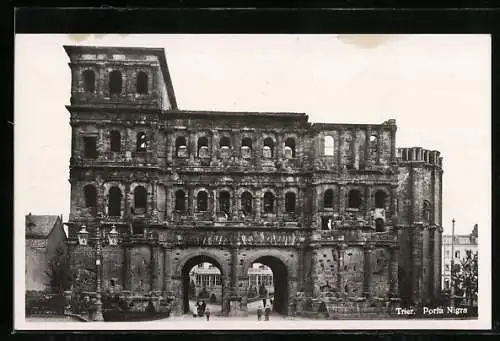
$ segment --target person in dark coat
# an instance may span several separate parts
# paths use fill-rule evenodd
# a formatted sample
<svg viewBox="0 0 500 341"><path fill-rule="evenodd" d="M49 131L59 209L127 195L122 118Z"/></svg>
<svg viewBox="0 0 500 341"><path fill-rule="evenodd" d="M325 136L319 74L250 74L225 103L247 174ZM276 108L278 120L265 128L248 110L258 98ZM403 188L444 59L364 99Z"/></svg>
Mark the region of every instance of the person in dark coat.
<svg viewBox="0 0 500 341"><path fill-rule="evenodd" d="M263 307L260 305L259 304L257 311L257 317L260 322L263 312Z"/></svg>
<svg viewBox="0 0 500 341"><path fill-rule="evenodd" d="M271 308L270 306L266 306L265 309L265 320L268 321L269 321L269 319L271 312Z"/></svg>

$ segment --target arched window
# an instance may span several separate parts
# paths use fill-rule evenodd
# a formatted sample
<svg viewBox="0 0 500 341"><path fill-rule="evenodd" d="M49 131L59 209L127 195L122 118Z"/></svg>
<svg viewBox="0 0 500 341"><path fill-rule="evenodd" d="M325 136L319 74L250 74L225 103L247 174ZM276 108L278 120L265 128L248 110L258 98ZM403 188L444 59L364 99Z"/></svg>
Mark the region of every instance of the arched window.
<svg viewBox="0 0 500 341"><path fill-rule="evenodd" d="M231 142L229 137L225 136L223 136L220 140L220 148L221 154L220 154L222 158L226 158L230 157L230 152Z"/></svg>
<svg viewBox="0 0 500 341"><path fill-rule="evenodd" d="M121 135L119 131L111 131L110 134L110 148L112 152L120 152L121 150Z"/></svg>
<svg viewBox="0 0 500 341"><path fill-rule="evenodd" d="M243 158L248 159L246 158L251 158L252 145L252 141L250 138L246 137L242 139L241 148L241 154Z"/></svg>
<svg viewBox="0 0 500 341"><path fill-rule="evenodd" d="M85 91L90 92L94 92L95 90L95 74L93 70L85 70L82 75L84 86Z"/></svg>
<svg viewBox="0 0 500 341"><path fill-rule="evenodd" d="M220 145L221 149L223 147L231 147L231 141L229 137L225 136L223 136L220 140Z"/></svg>
<svg viewBox="0 0 500 341"><path fill-rule="evenodd" d="M387 196L385 192L380 190L375 193L375 208L381 209L385 208L385 203Z"/></svg>
<svg viewBox="0 0 500 341"><path fill-rule="evenodd" d="M385 232L384 220L380 218L376 218L378 219L375 219L375 224L376 232Z"/></svg>
<svg viewBox="0 0 500 341"><path fill-rule="evenodd" d="M120 71L115 70L110 72L109 77L109 90L110 94L120 94L122 91L122 75Z"/></svg>
<svg viewBox="0 0 500 341"><path fill-rule="evenodd" d="M118 187L114 186L112 187L111 187L109 191L108 208L108 212L109 216L117 217L121 216L121 203L122 195L121 191Z"/></svg>
<svg viewBox="0 0 500 341"><path fill-rule="evenodd" d="M252 140L248 137L246 137L242 139L242 147L248 147L251 151L252 149Z"/></svg>
<svg viewBox="0 0 500 341"><path fill-rule="evenodd" d="M348 196L348 207L350 208L359 209L361 206L361 195L359 190L350 190Z"/></svg>
<svg viewBox="0 0 500 341"><path fill-rule="evenodd" d="M296 156L295 145L295 140L292 138L287 138L285 142L285 157L288 158L293 158Z"/></svg>
<svg viewBox="0 0 500 341"><path fill-rule="evenodd" d="M332 136L325 136L324 139L324 155L331 156L335 155L334 154L334 140Z"/></svg>
<svg viewBox="0 0 500 341"><path fill-rule="evenodd" d="M369 138L369 152L372 153L376 153L377 151L378 145L378 137L375 135L370 135Z"/></svg>
<svg viewBox="0 0 500 341"><path fill-rule="evenodd" d="M324 193L324 208L333 208L334 199L333 190L331 189L327 189Z"/></svg>
<svg viewBox="0 0 500 341"><path fill-rule="evenodd" d="M89 207L89 208L98 206L97 205L97 191L95 186L90 184L84 187L84 189L85 207Z"/></svg>
<svg viewBox="0 0 500 341"><path fill-rule="evenodd" d="M423 208L424 220L426 223L431 223L432 221L432 209L430 201L424 200L423 204Z"/></svg>
<svg viewBox="0 0 500 341"><path fill-rule="evenodd" d="M148 77L147 73L141 71L137 73L136 88L137 93L142 94L147 94L148 92Z"/></svg>
<svg viewBox="0 0 500 341"><path fill-rule="evenodd" d="M269 137L264 140L263 153L264 158L272 158L274 154L274 141L272 140L273 139Z"/></svg>
<svg viewBox="0 0 500 341"><path fill-rule="evenodd" d="M226 191L222 191L220 192L219 193L219 210L229 215L230 211L231 204L230 201L230 193Z"/></svg>
<svg viewBox="0 0 500 341"><path fill-rule="evenodd" d="M264 213L273 213L274 211L274 195L270 192L269 191L264 194Z"/></svg>
<svg viewBox="0 0 500 341"><path fill-rule="evenodd" d="M134 190L134 203L136 211L140 212L141 211L145 212L146 211L147 203L147 193L146 189L142 186L137 186Z"/></svg>
<svg viewBox="0 0 500 341"><path fill-rule="evenodd" d="M177 190L175 194L175 210L178 211L183 212L186 210L185 199L185 192L182 190Z"/></svg>
<svg viewBox="0 0 500 341"><path fill-rule="evenodd" d="M208 195L206 191L199 191L197 195L197 210L200 212L204 212L208 211Z"/></svg>
<svg viewBox="0 0 500 341"><path fill-rule="evenodd" d="M208 138L204 136L198 139L197 148L198 146L198 157L204 158L209 157L208 146Z"/></svg>
<svg viewBox="0 0 500 341"><path fill-rule="evenodd" d="M136 148L137 152L145 152L147 149L147 138L145 133L144 132L140 132L137 134L136 143Z"/></svg>
<svg viewBox="0 0 500 341"><path fill-rule="evenodd" d="M285 210L287 213L291 213L295 212L296 204L296 197L295 193L291 192L287 192L285 195Z"/></svg>
<svg viewBox="0 0 500 341"><path fill-rule="evenodd" d="M176 138L175 144L176 156L179 157L187 157L187 153L186 140L184 136L180 136Z"/></svg>
<svg viewBox="0 0 500 341"><path fill-rule="evenodd" d="M252 211L252 194L248 192L243 192L241 196L241 205L242 211L246 214L250 214Z"/></svg>

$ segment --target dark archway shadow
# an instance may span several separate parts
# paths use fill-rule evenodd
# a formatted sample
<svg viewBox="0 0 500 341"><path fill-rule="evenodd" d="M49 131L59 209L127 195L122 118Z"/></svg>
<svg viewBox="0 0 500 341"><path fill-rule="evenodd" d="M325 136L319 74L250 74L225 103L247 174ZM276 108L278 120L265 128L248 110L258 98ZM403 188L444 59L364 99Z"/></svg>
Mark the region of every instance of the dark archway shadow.
<svg viewBox="0 0 500 341"><path fill-rule="evenodd" d="M403 306L407 306L410 302L411 290L410 284L406 282L408 281L406 270L400 266L398 266L398 286L400 295L401 303Z"/></svg>
<svg viewBox="0 0 500 341"><path fill-rule="evenodd" d="M286 266L282 261L275 257L271 256L264 256L257 259L252 263L260 263L267 266L271 269L273 273L274 295L273 302L274 312L285 315L289 314L288 313L288 272Z"/></svg>
<svg viewBox="0 0 500 341"><path fill-rule="evenodd" d="M184 265L182 269L182 310L184 314L188 314L190 311L189 301L190 283L191 281L189 273L192 268L197 265L201 263L210 263L218 268L221 274L221 298L224 297L224 293L225 289L224 280L226 274L224 273L220 264L214 259L208 256L202 255L198 255L189 259Z"/></svg>

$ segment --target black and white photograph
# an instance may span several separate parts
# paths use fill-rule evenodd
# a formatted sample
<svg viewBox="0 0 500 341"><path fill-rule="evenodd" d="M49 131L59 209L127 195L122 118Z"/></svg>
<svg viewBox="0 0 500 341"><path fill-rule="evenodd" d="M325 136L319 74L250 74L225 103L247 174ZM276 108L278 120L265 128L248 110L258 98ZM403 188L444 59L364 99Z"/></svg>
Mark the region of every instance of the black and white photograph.
<svg viewBox="0 0 500 341"><path fill-rule="evenodd" d="M14 328L21 330L148 330L305 329L309 330L418 329L490 329L491 319L491 42L490 35L346 34L246 34L17 34L15 38L15 200L14 204L15 286Z"/></svg>

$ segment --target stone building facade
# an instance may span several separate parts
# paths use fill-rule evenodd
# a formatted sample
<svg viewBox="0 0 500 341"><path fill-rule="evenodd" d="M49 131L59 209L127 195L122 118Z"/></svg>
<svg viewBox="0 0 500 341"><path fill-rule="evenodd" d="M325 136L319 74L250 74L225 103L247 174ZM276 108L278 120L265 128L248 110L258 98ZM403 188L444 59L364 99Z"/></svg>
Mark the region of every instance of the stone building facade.
<svg viewBox="0 0 500 341"><path fill-rule="evenodd" d="M25 291L50 291L60 288L52 288L50 283L53 283L53 275L52 270L54 265L50 263L61 261L58 257L66 257L67 252L66 237L62 217L57 215L32 215L30 212L25 218Z"/></svg>
<svg viewBox="0 0 500 341"><path fill-rule="evenodd" d="M191 111L178 108L163 49L65 46L72 76L70 113L72 130L70 171L71 209L68 225L72 270L76 270L96 264L92 245L78 243L78 233L84 225L91 237L97 223L101 225L105 241L113 225L119 232L118 242L103 245L102 276L104 289L111 287L133 293L156 291L175 300L178 314L186 311L190 268L202 262L211 262L221 270L223 312L230 314L245 314L245 299L248 286L248 270L255 261L273 269L276 311L286 314L295 297L321 298L326 293L334 293L339 299L358 298L367 300L397 298L416 304L436 298L440 292L441 253L442 159L439 152L418 147L396 149L396 122L391 120L378 124L344 124L310 123L305 113Z"/></svg>

